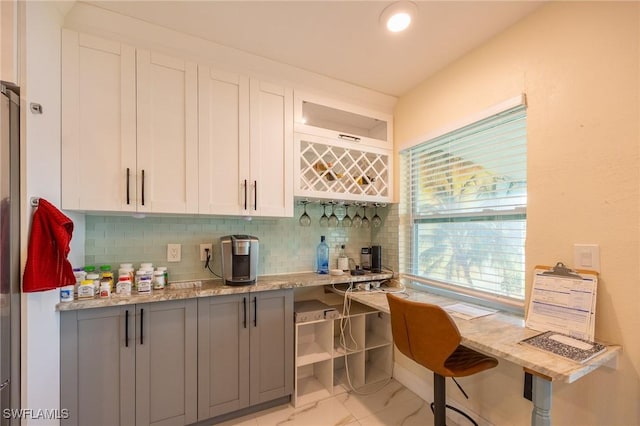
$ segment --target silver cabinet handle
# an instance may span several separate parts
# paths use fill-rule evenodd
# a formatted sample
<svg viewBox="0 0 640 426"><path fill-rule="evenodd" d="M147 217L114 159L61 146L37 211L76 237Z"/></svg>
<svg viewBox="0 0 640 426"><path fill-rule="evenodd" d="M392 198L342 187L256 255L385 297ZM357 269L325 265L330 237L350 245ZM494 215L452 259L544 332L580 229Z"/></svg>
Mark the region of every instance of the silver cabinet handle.
<svg viewBox="0 0 640 426"><path fill-rule="evenodd" d="M5 381L0 384L0 390L1 390L8 386L10 382L10 379L6 379Z"/></svg>
<svg viewBox="0 0 640 426"><path fill-rule="evenodd" d="M350 140L354 142L359 142L361 139L358 137L346 134L339 134L339 138L344 139Z"/></svg>

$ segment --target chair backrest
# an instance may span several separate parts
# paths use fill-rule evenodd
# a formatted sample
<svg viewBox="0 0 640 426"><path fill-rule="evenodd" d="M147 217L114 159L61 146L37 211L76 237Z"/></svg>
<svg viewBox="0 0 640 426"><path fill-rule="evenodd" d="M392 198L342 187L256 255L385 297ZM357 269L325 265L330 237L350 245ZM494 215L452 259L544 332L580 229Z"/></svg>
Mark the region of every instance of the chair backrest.
<svg viewBox="0 0 640 426"><path fill-rule="evenodd" d="M392 334L394 341L400 352L426 368L444 376L449 376L448 371L444 365L448 357L454 352L461 342L461 338L458 328L452 319L441 307L431 304L411 301L391 294L387 294L391 317Z"/></svg>

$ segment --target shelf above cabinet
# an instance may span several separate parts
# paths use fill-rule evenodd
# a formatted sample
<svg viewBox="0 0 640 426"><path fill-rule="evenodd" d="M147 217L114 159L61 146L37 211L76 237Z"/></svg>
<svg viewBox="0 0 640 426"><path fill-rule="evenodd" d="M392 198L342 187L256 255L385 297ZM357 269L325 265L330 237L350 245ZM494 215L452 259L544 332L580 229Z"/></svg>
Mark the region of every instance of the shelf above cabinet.
<svg viewBox="0 0 640 426"><path fill-rule="evenodd" d="M348 142L352 142L368 146L391 149L393 145L392 137L393 117L389 114L350 104L346 102L306 93L296 92L294 110L296 131Z"/></svg>

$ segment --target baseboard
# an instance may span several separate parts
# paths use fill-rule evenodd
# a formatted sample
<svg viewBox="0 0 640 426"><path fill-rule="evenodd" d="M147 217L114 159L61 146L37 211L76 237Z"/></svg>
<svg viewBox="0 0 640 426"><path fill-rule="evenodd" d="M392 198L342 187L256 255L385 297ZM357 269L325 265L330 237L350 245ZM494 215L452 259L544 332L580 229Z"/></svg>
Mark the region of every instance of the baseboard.
<svg viewBox="0 0 640 426"><path fill-rule="evenodd" d="M429 403L433 401L434 394L432 381L425 381L415 374L397 363L394 363L393 372L393 378L410 390L416 394L422 399ZM479 426L494 426L489 421L483 418L468 407L462 404L458 401L448 397L447 404L462 410L477 422ZM447 419L456 424L462 426L471 424L467 419L451 410L447 410ZM447 386L456 386L452 381L447 380ZM432 375L429 371L427 374Z"/></svg>

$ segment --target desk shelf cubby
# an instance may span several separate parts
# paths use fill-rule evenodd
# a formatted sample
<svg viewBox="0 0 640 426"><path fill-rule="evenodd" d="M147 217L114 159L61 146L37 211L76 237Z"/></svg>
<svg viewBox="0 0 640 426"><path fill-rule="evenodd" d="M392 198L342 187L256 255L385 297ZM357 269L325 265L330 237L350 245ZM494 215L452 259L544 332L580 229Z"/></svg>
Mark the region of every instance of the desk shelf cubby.
<svg viewBox="0 0 640 426"><path fill-rule="evenodd" d="M393 359L393 343L391 335L389 315L353 301L349 313L343 317L296 324L295 385L293 403L296 407L357 388L387 379L391 376ZM337 311L342 313L342 306L336 306Z"/></svg>

